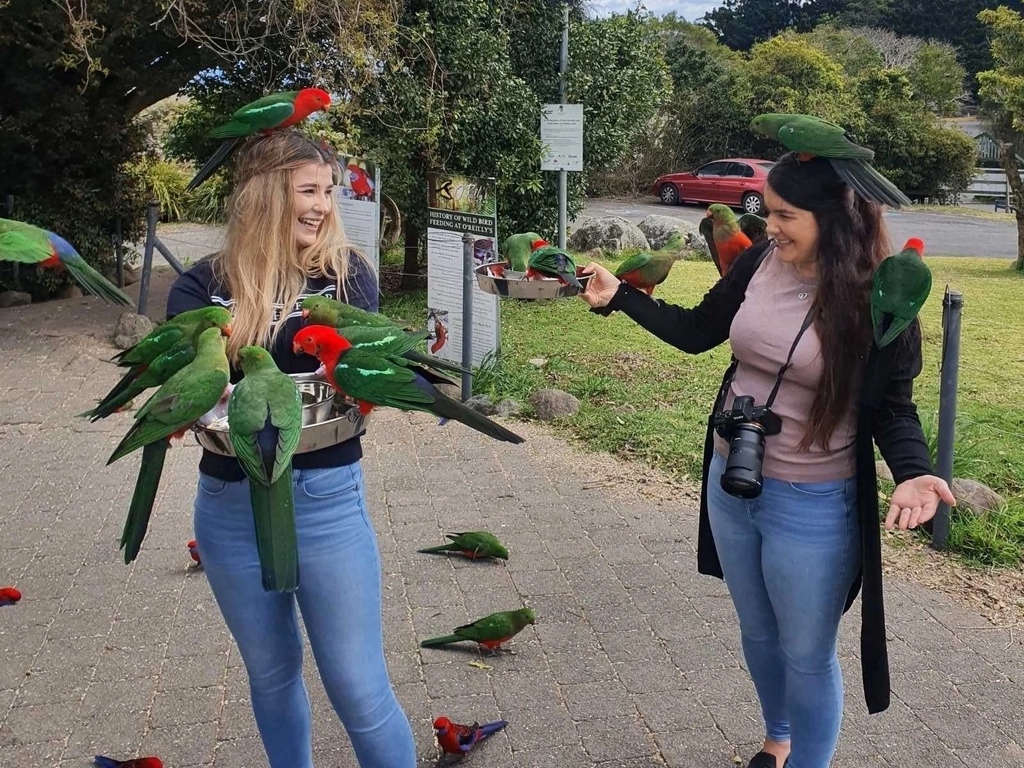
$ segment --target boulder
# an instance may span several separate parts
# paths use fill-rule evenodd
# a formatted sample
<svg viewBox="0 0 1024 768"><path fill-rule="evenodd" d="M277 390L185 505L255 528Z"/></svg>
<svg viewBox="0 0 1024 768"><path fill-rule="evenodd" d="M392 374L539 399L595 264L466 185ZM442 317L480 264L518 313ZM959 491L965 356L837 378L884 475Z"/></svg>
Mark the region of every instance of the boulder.
<svg viewBox="0 0 1024 768"><path fill-rule="evenodd" d="M25 306L31 304L31 295L28 293L11 290L0 292L0 308L8 308L20 306Z"/></svg>
<svg viewBox="0 0 1024 768"><path fill-rule="evenodd" d="M495 407L489 396L485 395L475 395L466 400L464 404L473 410L485 416L492 416L495 412Z"/></svg>
<svg viewBox="0 0 1024 768"><path fill-rule="evenodd" d="M57 299L70 299L79 298L83 296L81 289L77 285L69 284L55 295Z"/></svg>
<svg viewBox="0 0 1024 768"><path fill-rule="evenodd" d="M982 483L971 479L954 478L951 484L951 490L957 501L957 507L969 509L976 514L981 515L987 512L998 510L1005 502L1004 498Z"/></svg>
<svg viewBox="0 0 1024 768"><path fill-rule="evenodd" d="M579 400L570 394L557 389L546 388L538 390L530 396L529 401L539 419L547 421L557 418L573 415L578 412L580 405Z"/></svg>
<svg viewBox="0 0 1024 768"><path fill-rule="evenodd" d="M128 349L136 344L155 328L154 323L147 317L127 310L120 315L115 325L113 336L113 343L120 349Z"/></svg>
<svg viewBox="0 0 1024 768"><path fill-rule="evenodd" d="M499 401L495 407L495 415L505 417L519 414L522 406L516 399L506 398Z"/></svg>
<svg viewBox="0 0 1024 768"><path fill-rule="evenodd" d="M684 220L669 216L657 214L650 214L637 226L646 237L652 249L658 250L664 248L674 233L679 233L682 239L684 249L690 251L707 251L707 246L696 225Z"/></svg>
<svg viewBox="0 0 1024 768"><path fill-rule="evenodd" d="M589 251L597 247L606 251L618 252L627 249L649 250L650 246L647 239L637 225L621 217L613 216L585 219L568 239L567 246L575 251Z"/></svg>

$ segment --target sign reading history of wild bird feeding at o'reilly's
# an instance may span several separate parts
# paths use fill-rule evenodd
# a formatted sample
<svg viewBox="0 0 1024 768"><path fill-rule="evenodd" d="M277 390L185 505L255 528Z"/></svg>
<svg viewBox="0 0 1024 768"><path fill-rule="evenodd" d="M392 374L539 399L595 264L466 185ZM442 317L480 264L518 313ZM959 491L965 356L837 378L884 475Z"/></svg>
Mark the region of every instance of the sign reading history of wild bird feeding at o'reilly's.
<svg viewBox="0 0 1024 768"><path fill-rule="evenodd" d="M542 107L540 130L541 143L545 146L545 153L541 162L541 170L583 171L583 104L547 104Z"/></svg>

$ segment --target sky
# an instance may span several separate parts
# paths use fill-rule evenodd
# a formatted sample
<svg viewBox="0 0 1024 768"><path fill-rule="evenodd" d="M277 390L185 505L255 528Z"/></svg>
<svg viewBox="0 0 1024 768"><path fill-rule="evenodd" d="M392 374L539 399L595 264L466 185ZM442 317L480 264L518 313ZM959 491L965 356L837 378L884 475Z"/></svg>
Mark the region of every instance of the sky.
<svg viewBox="0 0 1024 768"><path fill-rule="evenodd" d="M643 5L648 11L660 16L670 11L674 11L690 22L702 17L707 12L721 5L721 0L643 0ZM599 16L606 16L613 12L622 12L636 7L638 0L587 0L587 4L591 7L593 13Z"/></svg>

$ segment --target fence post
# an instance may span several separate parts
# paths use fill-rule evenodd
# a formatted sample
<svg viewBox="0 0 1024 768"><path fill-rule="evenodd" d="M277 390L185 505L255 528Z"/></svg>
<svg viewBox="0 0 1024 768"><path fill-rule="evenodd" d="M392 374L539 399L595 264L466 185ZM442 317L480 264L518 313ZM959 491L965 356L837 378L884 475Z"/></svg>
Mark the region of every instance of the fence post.
<svg viewBox="0 0 1024 768"><path fill-rule="evenodd" d="M472 371L472 340L473 304L475 277L474 270L474 249L475 237L468 232L464 232L462 237L463 247L463 270L461 338L462 342L461 359L463 367L468 371ZM461 380L461 395L464 402L472 396L472 374L463 372Z"/></svg>
<svg viewBox="0 0 1024 768"><path fill-rule="evenodd" d="M140 288L138 304L138 314L144 315L148 301L148 293L152 267L153 253L156 236L156 230L159 213L159 202L153 199L147 206L147 229L145 242L142 272L140 280Z"/></svg>
<svg viewBox="0 0 1024 768"><path fill-rule="evenodd" d="M943 300L943 336L940 381L936 471L941 478L951 485L953 477L953 468L961 323L963 300L961 292L947 288ZM932 547L938 550L946 549L950 528L950 506L944 502L940 502L932 527Z"/></svg>

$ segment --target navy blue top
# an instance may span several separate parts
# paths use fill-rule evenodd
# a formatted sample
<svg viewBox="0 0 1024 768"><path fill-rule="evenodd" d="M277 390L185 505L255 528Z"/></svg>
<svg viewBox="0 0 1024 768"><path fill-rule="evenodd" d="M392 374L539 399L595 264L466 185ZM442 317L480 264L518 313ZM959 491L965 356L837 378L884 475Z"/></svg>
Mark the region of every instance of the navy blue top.
<svg viewBox="0 0 1024 768"><path fill-rule="evenodd" d="M169 292L167 307L167 320L182 312L212 305L231 308L234 304L226 288L215 279L210 258L207 257L179 276ZM286 373L314 372L320 364L315 357L303 354L295 355L292 345L293 336L303 327L300 304L307 296L320 295L337 298L335 281L325 277L310 278L294 306L289 308L285 326L270 351L279 369ZM379 306L377 278L365 261L353 254L346 281L348 303L361 309L376 312ZM346 441L314 451L293 455L293 468L298 469L334 467L354 463L362 458L360 435ZM213 453L204 448L199 467L202 473L227 481L240 481L246 476L236 458ZM238 382L242 377L241 371L232 367L231 382ZM274 321L281 316L285 308L279 304L275 306Z"/></svg>

